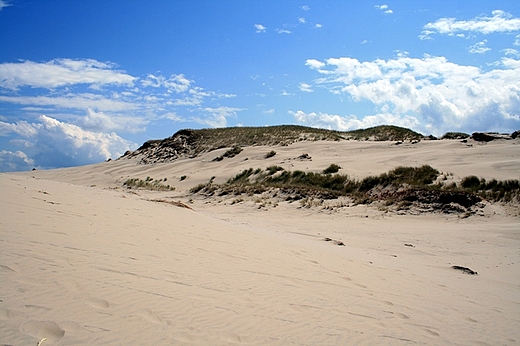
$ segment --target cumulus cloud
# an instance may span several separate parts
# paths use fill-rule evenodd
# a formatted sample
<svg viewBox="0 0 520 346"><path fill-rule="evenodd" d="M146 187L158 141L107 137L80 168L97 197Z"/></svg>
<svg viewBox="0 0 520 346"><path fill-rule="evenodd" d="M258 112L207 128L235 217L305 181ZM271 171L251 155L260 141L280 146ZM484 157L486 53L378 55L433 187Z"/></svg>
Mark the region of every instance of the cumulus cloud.
<svg viewBox="0 0 520 346"><path fill-rule="evenodd" d="M312 59L305 64L323 76L315 81L315 87L325 88L340 96L347 94L352 102L368 101L374 104L377 113L393 114L400 117L411 116L417 119L423 131L438 134L444 131L457 129L476 130L497 130L520 127L520 61L505 57L489 71L484 71L477 67L461 65L449 62L446 58L427 56L423 58L411 58L401 54L397 58L386 60L362 61L348 57L326 59L323 63Z"/></svg>
<svg viewBox="0 0 520 346"><path fill-rule="evenodd" d="M29 170L35 167L34 160L28 158L26 154L21 151L16 151L14 152L6 150L0 150L0 171L4 172L23 171Z"/></svg>
<svg viewBox="0 0 520 346"><path fill-rule="evenodd" d="M267 28L261 24L255 24L254 26L256 30L257 33L262 33L266 32L266 30Z"/></svg>
<svg viewBox="0 0 520 346"><path fill-rule="evenodd" d="M277 32L280 34L291 34L291 31L286 29L277 29Z"/></svg>
<svg viewBox="0 0 520 346"><path fill-rule="evenodd" d="M476 32L484 34L488 34L500 32L511 32L520 31L520 18L515 18L509 13L500 10L492 11L492 16L480 16L468 21L462 20L458 20L455 18L442 18L432 23L428 23L423 27L423 31L419 37L422 39L429 39L432 34L436 33L450 35L452 36L459 33L466 32Z"/></svg>
<svg viewBox="0 0 520 346"><path fill-rule="evenodd" d="M401 116L388 113L366 116L359 120L355 115L343 116L331 114L310 112L311 113L306 113L301 110L296 111L288 111L295 119L297 123L308 126L346 131L363 128L367 128L383 124L400 126L410 128L416 128L419 126L418 119L410 116Z"/></svg>
<svg viewBox="0 0 520 346"><path fill-rule="evenodd" d="M71 166L94 163L121 156L125 151L137 148L137 144L126 140L114 133L105 133L85 130L76 125L60 121L42 114L34 124L23 121L12 123L0 122L0 134L6 135L11 132L21 136L29 154L19 151L13 152L5 151L4 156L0 170L7 169L13 170L13 165L18 162L17 171L21 166L22 161L33 167L49 168ZM17 156L19 161L13 161ZM4 161L8 158L12 161Z"/></svg>
<svg viewBox="0 0 520 346"><path fill-rule="evenodd" d="M306 23L306 19L302 17L299 17L298 20L300 24L302 24Z"/></svg>
<svg viewBox="0 0 520 346"><path fill-rule="evenodd" d="M103 112L97 112L88 107L85 115L79 119L78 123L84 129L93 131L102 132L123 131L133 133L144 131L148 122L144 118L128 116L119 114L108 115Z"/></svg>
<svg viewBox="0 0 520 346"><path fill-rule="evenodd" d="M42 88L51 89L64 86L78 84L87 84L98 87L109 84L131 86L136 78L127 74L123 71L115 70L113 64L105 63L90 59L77 60L67 59L55 59L45 63L39 63L31 61L24 61L20 63L4 63L0 64L0 87L5 89L16 90L21 87L28 86L32 88Z"/></svg>
<svg viewBox="0 0 520 346"><path fill-rule="evenodd" d="M0 63L0 103L6 103L19 108L19 112L33 112L44 113L81 126L86 130L106 132L119 131L134 133L145 130L148 124L157 119L163 119L162 114L178 113L183 110L189 112L196 108L211 106L213 101L236 97L236 95L206 90L182 74L173 74L166 76L159 74L147 74L144 78L135 77L117 69L116 64L88 59L56 59L46 62L23 61L15 63ZM174 121L174 118L166 118Z"/></svg>

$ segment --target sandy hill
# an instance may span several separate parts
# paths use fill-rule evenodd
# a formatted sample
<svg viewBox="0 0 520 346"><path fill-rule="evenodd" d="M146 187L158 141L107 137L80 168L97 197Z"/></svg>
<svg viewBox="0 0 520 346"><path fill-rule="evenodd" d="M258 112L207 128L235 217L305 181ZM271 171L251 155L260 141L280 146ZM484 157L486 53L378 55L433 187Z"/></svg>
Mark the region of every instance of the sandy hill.
<svg viewBox="0 0 520 346"><path fill-rule="evenodd" d="M0 237L2 248L0 255L0 345L86 345L288 345L408 345L412 344L489 345L512 345L520 343L520 278L519 274L520 222L514 184L520 177L520 139L507 135L485 134L494 138L452 133L450 139L432 140L389 126L405 137L385 137L378 133L351 134L289 126L275 128L284 135L273 135L272 129L184 130L165 140L153 141L117 160L81 167L0 175ZM436 200L454 208L429 208L440 191L479 197L476 203L465 208L462 200ZM410 200L397 198L407 191L424 197ZM343 186L354 187L345 193Z"/></svg>

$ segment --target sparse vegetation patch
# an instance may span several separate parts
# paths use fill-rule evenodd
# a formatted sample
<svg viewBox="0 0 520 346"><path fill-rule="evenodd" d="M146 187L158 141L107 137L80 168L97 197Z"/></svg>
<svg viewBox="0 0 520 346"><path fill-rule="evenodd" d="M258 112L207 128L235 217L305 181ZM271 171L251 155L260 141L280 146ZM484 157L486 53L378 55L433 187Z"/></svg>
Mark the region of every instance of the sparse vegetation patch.
<svg viewBox="0 0 520 346"><path fill-rule="evenodd" d="M288 171L278 166L271 166L264 170L250 168L239 173L223 184L205 183L193 188L190 192L211 195L247 195L251 196L269 193L272 197L281 198L287 201L301 201L301 205L307 207L324 206L324 201L341 198L348 198L355 204L365 204L378 203L380 209L406 210L413 207L425 211L438 211L446 213L461 213L471 214L472 208L484 199L495 202L520 203L520 184L519 180L489 181L473 176L466 177L459 183L445 183L439 171L428 165L417 167L399 167L378 176L370 176L360 180L352 179L347 174L338 174L339 166L331 165L321 173L300 171Z"/></svg>
<svg viewBox="0 0 520 346"><path fill-rule="evenodd" d="M158 180L148 177L144 180L137 178L128 179L122 184L129 189L142 189L156 191L172 191L176 189L170 185L163 183L168 179L166 178Z"/></svg>

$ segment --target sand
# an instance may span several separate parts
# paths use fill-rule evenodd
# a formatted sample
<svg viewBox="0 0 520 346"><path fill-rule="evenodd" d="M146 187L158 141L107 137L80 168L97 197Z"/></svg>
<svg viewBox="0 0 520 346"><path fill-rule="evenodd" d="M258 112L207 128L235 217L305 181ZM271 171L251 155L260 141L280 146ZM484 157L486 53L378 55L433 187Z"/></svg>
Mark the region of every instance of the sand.
<svg viewBox="0 0 520 346"><path fill-rule="evenodd" d="M74 168L0 175L0 345L35 345L44 338L41 345L473 345L520 345L520 218L514 209L489 204L479 213L466 218L444 214L400 215L364 205L332 209L302 208L296 203L261 204L252 200L235 203L229 198L189 196L186 190L213 177L219 183L248 167L261 168L276 164L289 169L321 171L333 162L343 167L342 172L358 177L382 173L397 166L430 164L455 180L472 173L487 178L520 179L520 142L502 140L485 144L455 141L424 141L399 145L389 142L304 142L285 147L250 147L234 158L212 163L225 149L191 159L181 159L173 163L142 166L131 160L120 160ZM127 178L165 178L177 190L170 192L129 191L120 187ZM473 276L451 268L455 264L479 272ZM157 202L153 199L180 201L190 208ZM278 154L266 160L264 155L274 149ZM306 152L313 160L296 159Z"/></svg>

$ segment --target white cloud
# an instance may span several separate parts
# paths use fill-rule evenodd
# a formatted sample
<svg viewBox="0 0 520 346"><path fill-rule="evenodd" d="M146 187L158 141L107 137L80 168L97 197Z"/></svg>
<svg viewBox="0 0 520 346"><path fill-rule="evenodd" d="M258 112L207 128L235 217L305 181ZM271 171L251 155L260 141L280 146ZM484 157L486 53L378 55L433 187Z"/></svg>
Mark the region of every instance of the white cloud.
<svg viewBox="0 0 520 346"><path fill-rule="evenodd" d="M0 96L0 102L12 103L13 104L37 106L52 107L63 109L70 109L85 110L90 107L90 108L113 112L138 110L144 106L138 103L137 100L128 101L111 99L99 94L82 93L78 94L74 93L70 93L62 96Z"/></svg>
<svg viewBox="0 0 520 346"><path fill-rule="evenodd" d="M317 28L322 28L322 24L318 23L317 24L316 23L314 27Z"/></svg>
<svg viewBox="0 0 520 346"><path fill-rule="evenodd" d="M168 92L182 93L188 90L192 81L186 79L183 74L176 75L174 74L167 78L163 76L156 76L152 74L148 74L146 79L141 80L142 86L147 87L152 87L157 88L162 87L166 88Z"/></svg>
<svg viewBox="0 0 520 346"><path fill-rule="evenodd" d="M312 90L311 85L304 83L300 83L299 86L300 91L307 92L312 92L315 90Z"/></svg>
<svg viewBox="0 0 520 346"><path fill-rule="evenodd" d="M427 56L421 59L408 57L402 54L394 59L362 62L348 57L328 59L324 62L311 60L305 64L319 72L323 76L315 81L315 86L325 88L338 95L348 95L353 102L370 101L376 108L376 113L388 113L399 117L410 116L416 117L423 128L437 134L443 131L458 129L477 130L496 130L520 127L520 60L505 58L498 62L496 68L486 72L477 67L460 65L449 62L446 58Z"/></svg>
<svg viewBox="0 0 520 346"><path fill-rule="evenodd" d="M21 87L28 86L32 88L41 88L52 89L65 86L77 84L86 84L99 87L105 85L121 85L132 86L136 78L127 74L122 71L114 70L114 65L110 63L104 63L90 59L77 60L67 59L55 59L45 63L40 63L29 61L24 61L20 63L4 63L0 64L0 87L12 90L17 90Z"/></svg>
<svg viewBox="0 0 520 346"><path fill-rule="evenodd" d="M384 14L391 14L394 12L390 9L389 9L388 5L384 4L382 5L375 5L374 8L378 10L380 10L384 12Z"/></svg>
<svg viewBox="0 0 520 346"><path fill-rule="evenodd" d="M507 48L500 51L503 53L505 54L503 55L511 56L515 57L520 58L520 52L518 50L510 48Z"/></svg>
<svg viewBox="0 0 520 346"><path fill-rule="evenodd" d="M122 131L134 133L144 131L149 121L145 120L144 118L113 114L109 115L102 112L97 112L88 107L85 115L79 119L78 124L82 126L82 128L93 131L101 132Z"/></svg>
<svg viewBox="0 0 520 346"><path fill-rule="evenodd" d="M301 9L305 11L311 10L310 9L310 7L306 5L302 6L301 5Z"/></svg>
<svg viewBox="0 0 520 346"><path fill-rule="evenodd" d="M499 10L494 10L491 17L485 16L481 16L471 20L457 20L454 18L441 18L435 22L426 24L420 36L421 39L430 38L431 34L435 33L451 35L462 32L476 32L484 34L487 34L499 32L514 32L520 30L520 18L515 18L509 13Z"/></svg>
<svg viewBox="0 0 520 346"><path fill-rule="evenodd" d="M491 48L487 47L486 46L487 40L482 40L484 41L478 42L468 48L468 51L473 54L482 54L486 52L491 50Z"/></svg>
<svg viewBox="0 0 520 346"><path fill-rule="evenodd" d="M120 137L114 133L105 133L85 130L76 125L63 122L41 114L36 123L19 122L15 124L0 122L0 128L4 134L10 131L25 138L24 142L30 144L30 149L25 150L32 153L26 156L26 161L39 167L48 168L79 165L99 162L111 158L116 158L122 155L126 150L135 149L137 145ZM27 127L32 127L31 131Z"/></svg>
<svg viewBox="0 0 520 346"><path fill-rule="evenodd" d="M308 126L346 131L363 128L367 128L383 124L388 125L394 125L409 128L416 128L420 125L416 118L409 116L400 116L388 113L366 116L360 120L355 115L343 116L324 113L314 113L316 112L306 113L300 110L299 110L297 111L289 111L289 114L293 115L297 123Z"/></svg>
<svg viewBox="0 0 520 346"><path fill-rule="evenodd" d="M4 0L0 0L0 12L3 8L7 7L12 6L10 3Z"/></svg>
<svg viewBox="0 0 520 346"><path fill-rule="evenodd" d="M306 65L314 69L319 69L325 66L326 64L318 60L314 59L309 59L307 60L306 61Z"/></svg>
<svg viewBox="0 0 520 346"><path fill-rule="evenodd" d="M34 116L34 112L52 115L60 119L66 119L91 131L114 131L135 132L144 131L147 124L161 118L161 114L176 113L181 108L189 112L189 108L210 106L213 101L236 97L236 95L211 91L195 85L194 81L187 78L182 74L173 74L168 77L158 74L149 74L142 78L135 77L115 69L115 64L104 63L89 59L56 59L42 63L28 61L0 64L0 103L7 103L19 107L26 115ZM20 87L29 87L29 90Z"/></svg>
<svg viewBox="0 0 520 346"><path fill-rule="evenodd" d="M196 117L191 120L212 127L218 128L216 127L226 127L227 123L227 117L236 117L237 112L244 110L240 108L227 107L221 106L222 107L213 108L209 107L202 109L210 115L204 118Z"/></svg>
<svg viewBox="0 0 520 346"><path fill-rule="evenodd" d="M515 40L513 44L515 46L520 46L520 35L516 35L515 38Z"/></svg>
<svg viewBox="0 0 520 346"><path fill-rule="evenodd" d="M280 34L291 34L291 31L290 31L286 29L277 29L277 32Z"/></svg>
<svg viewBox="0 0 520 346"><path fill-rule="evenodd" d="M306 22L305 18L301 17L299 17L298 21L300 21L298 22L302 24L306 23Z"/></svg>
<svg viewBox="0 0 520 346"><path fill-rule="evenodd" d="M29 170L35 167L34 160L28 158L26 154L21 151L15 151L15 152L4 150L0 150L0 172L24 171Z"/></svg>
<svg viewBox="0 0 520 346"><path fill-rule="evenodd" d="M257 33L262 33L266 32L266 27L260 24L255 24L254 26L256 30Z"/></svg>

